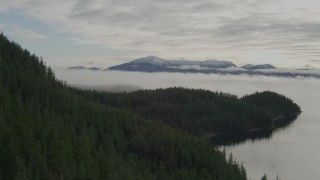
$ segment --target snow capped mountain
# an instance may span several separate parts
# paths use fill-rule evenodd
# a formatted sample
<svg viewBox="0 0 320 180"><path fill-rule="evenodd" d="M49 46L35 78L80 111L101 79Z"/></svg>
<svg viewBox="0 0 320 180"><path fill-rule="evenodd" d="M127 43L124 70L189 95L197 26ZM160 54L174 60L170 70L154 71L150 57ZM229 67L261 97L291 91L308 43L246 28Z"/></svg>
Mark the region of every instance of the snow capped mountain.
<svg viewBox="0 0 320 180"><path fill-rule="evenodd" d="M104 70L130 71L139 72L170 72L193 73L220 74L231 74L238 75L242 74L251 75L277 76L288 77L309 77L320 78L320 69L316 70L286 69L279 69L274 66L270 64L262 64L258 65L248 64L241 66L237 66L233 63L229 61L213 60L198 61L184 60L166 60L156 56L146 56L148 57L139 58L134 60L127 63L122 64L110 67ZM96 67L92 67L74 66L67 69L74 70L91 70L98 71L103 69Z"/></svg>
<svg viewBox="0 0 320 180"><path fill-rule="evenodd" d="M146 57L140 58L133 61L130 63L136 63L140 64L141 63L145 63L157 65L163 64L167 61L159 57L155 56L148 56Z"/></svg>
<svg viewBox="0 0 320 180"><path fill-rule="evenodd" d="M115 70L136 71L157 72L171 72L176 71L178 72L182 70L184 71L189 70L209 69L220 68L235 67L236 65L229 61L210 60L202 61L179 60L165 60L159 57L153 56L149 56L137 59L130 62L115 66L108 68L111 70Z"/></svg>
<svg viewBox="0 0 320 180"><path fill-rule="evenodd" d="M143 63L155 65L176 66L184 66L188 65L193 66L207 67L218 68L222 68L235 66L232 62L228 61L211 60L201 61L182 60L165 60L159 57L155 56L149 56L141 58L132 61L129 63L134 64L141 64Z"/></svg>

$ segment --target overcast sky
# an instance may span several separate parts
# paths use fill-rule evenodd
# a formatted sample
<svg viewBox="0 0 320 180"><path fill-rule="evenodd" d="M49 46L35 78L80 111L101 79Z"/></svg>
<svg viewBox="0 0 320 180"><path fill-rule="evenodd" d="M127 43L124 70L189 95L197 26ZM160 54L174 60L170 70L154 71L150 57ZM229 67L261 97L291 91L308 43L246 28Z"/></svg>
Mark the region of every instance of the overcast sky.
<svg viewBox="0 0 320 180"><path fill-rule="evenodd" d="M210 59L229 60L239 65L250 63L256 64L261 63L269 63L284 67L304 67L308 66L320 68L320 2L316 0L66 0L0 0L0 29L10 38L45 59L49 65L93 65L106 66L113 65L128 61L138 57L154 55L169 59L205 60Z"/></svg>

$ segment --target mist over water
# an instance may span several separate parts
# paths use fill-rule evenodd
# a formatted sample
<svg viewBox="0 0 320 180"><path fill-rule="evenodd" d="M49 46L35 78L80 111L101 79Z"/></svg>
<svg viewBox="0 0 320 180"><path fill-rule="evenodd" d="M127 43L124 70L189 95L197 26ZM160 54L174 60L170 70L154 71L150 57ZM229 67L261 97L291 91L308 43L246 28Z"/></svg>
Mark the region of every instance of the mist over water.
<svg viewBox="0 0 320 180"><path fill-rule="evenodd" d="M263 90L272 90L282 92L286 92L289 90L287 87L295 88L306 85L312 87L320 81L320 80L309 78L287 78L275 77L259 76L237 75L228 75L206 74L198 73L200 74L184 73L151 73L133 72L111 71L101 71L77 70L55 69L56 76L57 78L65 81L70 84L75 85L100 86L111 85L126 85L135 86L148 89L163 88L175 86L208 89L214 91L222 91L234 94L240 96L250 93ZM296 89L290 89L293 91Z"/></svg>
<svg viewBox="0 0 320 180"><path fill-rule="evenodd" d="M277 175L283 180L320 179L319 166L320 168L320 92L320 79L267 77L266 76L228 75L204 74L164 73L146 73L130 72L108 71L103 72L99 71L55 69L56 77L72 85L100 86L111 87L114 85L121 86L124 90L126 86L146 89L165 88L174 86L205 89L213 91L219 91L234 94L240 97L246 94L250 94L257 91L271 90L287 96L299 105L303 112L292 124L282 130L275 131L270 139L264 139L253 141L247 141L234 146L225 146L227 153L231 152L238 162L242 162L247 171L248 177L254 180L259 180L265 172L268 176L268 179L275 179Z"/></svg>

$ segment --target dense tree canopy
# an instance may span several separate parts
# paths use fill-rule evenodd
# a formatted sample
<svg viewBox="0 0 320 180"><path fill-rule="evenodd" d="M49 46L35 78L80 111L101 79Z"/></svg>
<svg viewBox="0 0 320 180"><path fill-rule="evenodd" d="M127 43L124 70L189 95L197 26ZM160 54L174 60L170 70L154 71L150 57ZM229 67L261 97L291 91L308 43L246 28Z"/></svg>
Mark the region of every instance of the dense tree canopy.
<svg viewBox="0 0 320 180"><path fill-rule="evenodd" d="M301 112L301 108L290 99L282 95L276 94L278 93L267 91L263 91L265 92L257 92L253 94L242 97L241 100L252 106L262 109L263 109L268 112L271 116L275 118L281 116L293 116Z"/></svg>
<svg viewBox="0 0 320 180"><path fill-rule="evenodd" d="M245 179L245 173L233 162L226 162L224 154L218 151L207 140L193 137L182 131L177 130L162 123L149 120L123 108L107 106L93 100L88 100L75 93L71 88L56 80L51 70L38 57L23 49L17 44L8 40L2 33L0 39L0 179L119 179Z"/></svg>
<svg viewBox="0 0 320 180"><path fill-rule="evenodd" d="M207 139L198 137L193 135L213 131L269 126L274 111L268 108L270 104L257 105L247 97L240 100L232 96L200 90L192 90L177 88L163 89L151 91L140 91L132 93L100 93L92 91L84 91L75 89L56 79L51 69L46 67L42 59L22 48L17 44L10 41L1 32L0 39L0 179L127 179L214 179L237 180L246 179L246 171L231 159L226 160L224 153L217 150Z"/></svg>
<svg viewBox="0 0 320 180"><path fill-rule="evenodd" d="M286 116L292 115L300 112L300 108L289 99L284 96L271 92L266 92L256 93L252 95L248 95L239 99L235 96L227 94L202 90L179 88L167 88L169 89L143 90L127 93L103 93L95 91L84 91L78 90L77 93L83 97L111 106L126 109L143 117L153 120L163 122L175 128L181 129L195 135L203 135L218 132L238 131L256 128L271 128L273 125L273 119L281 115Z"/></svg>

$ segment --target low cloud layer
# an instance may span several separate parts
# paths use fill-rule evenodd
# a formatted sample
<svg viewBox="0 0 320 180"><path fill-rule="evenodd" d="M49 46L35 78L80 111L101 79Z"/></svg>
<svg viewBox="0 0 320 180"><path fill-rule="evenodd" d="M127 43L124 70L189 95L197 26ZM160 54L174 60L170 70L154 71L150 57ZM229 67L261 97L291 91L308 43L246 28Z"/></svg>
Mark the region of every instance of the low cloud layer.
<svg viewBox="0 0 320 180"><path fill-rule="evenodd" d="M10 1L0 0L1 5L0 12L17 11L25 16L51 24L60 31L72 34L71 40L77 44L92 44L109 48L124 49L139 49L154 55L177 57L197 57L201 58L214 56L225 57L221 54L232 54L228 57L241 57L241 52L250 53L256 50L277 52L277 56L266 53L271 58L285 59L298 58L308 61L318 61L320 40L320 10L318 1L312 0L299 1L295 0L219 0L215 1L209 0L200 0L196 1L186 0L158 0L154 1L148 0L90 0L71 0L67 1L57 0L32 0Z"/></svg>
<svg viewBox="0 0 320 180"><path fill-rule="evenodd" d="M151 73L131 72L109 71L72 70L62 69L54 69L57 78L77 87L95 87L99 90L104 90L108 91L111 87L121 87L121 89L131 91L135 89L150 89L174 87L174 86L201 89L207 89L213 91L221 91L241 96L259 91L270 90L285 94L306 92L306 89L313 88L320 89L319 79L309 78L293 78L275 77L259 76L237 75L200 74L184 73ZM303 97L299 97L301 101L303 101ZM319 91L314 91L315 93Z"/></svg>

